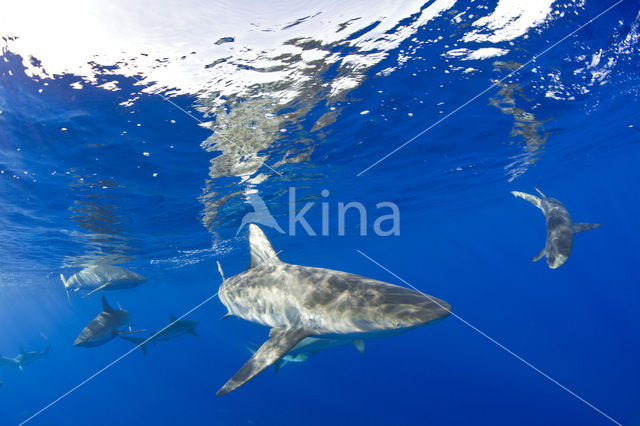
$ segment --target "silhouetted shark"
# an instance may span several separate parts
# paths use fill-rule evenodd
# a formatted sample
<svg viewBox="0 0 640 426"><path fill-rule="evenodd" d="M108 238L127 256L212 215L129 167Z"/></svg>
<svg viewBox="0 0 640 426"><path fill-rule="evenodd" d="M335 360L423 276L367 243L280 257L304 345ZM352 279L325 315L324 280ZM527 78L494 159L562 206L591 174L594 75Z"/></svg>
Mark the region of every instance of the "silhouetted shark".
<svg viewBox="0 0 640 426"><path fill-rule="evenodd" d="M130 337L121 336L121 338L137 345L141 346L144 355L147 353L147 343L155 343L159 341L167 341L186 334L188 333L198 337L198 335L194 328L200 323L198 321L188 320L178 320L171 314L169 314L170 324L157 334L153 332L149 335L154 337L152 337L145 342L146 338Z"/></svg>
<svg viewBox="0 0 640 426"><path fill-rule="evenodd" d="M120 330L129 325L131 318L129 312L122 310L115 310L110 307L104 295L102 295L102 312L85 327L75 341L73 346L93 347L101 345L108 342L118 335L123 334L132 333L132 331L126 332Z"/></svg>
<svg viewBox="0 0 640 426"><path fill-rule="evenodd" d="M116 266L105 264L99 264L87 267L74 274L66 280L64 274L59 274L68 295L69 290L90 290L86 296L100 290L114 290L130 288L134 287L146 281L146 279L140 275L126 269Z"/></svg>
<svg viewBox="0 0 640 426"><path fill-rule="evenodd" d="M20 365L21 370L25 366L31 363L40 358L44 357L49 359L48 354L51 345L49 344L42 352L34 351L26 352L20 348L20 354L16 358Z"/></svg>
<svg viewBox="0 0 640 426"><path fill-rule="evenodd" d="M24 366L30 364L37 359L44 357L48 359L48 352L51 346L50 344L41 352L36 351L26 352L21 348L19 354L14 358L0 356L0 365L8 366L13 368L17 368L23 370Z"/></svg>
<svg viewBox="0 0 640 426"><path fill-rule="evenodd" d="M565 263L571 252L575 234L600 227L600 224L586 223L574 223L571 218L568 211L559 200L552 198L548 198L539 190L535 188L541 197L536 196L516 191L512 191L512 195L525 199L542 210L546 220L547 230L546 245L532 260L534 263L546 255L548 266L552 269L556 269Z"/></svg>

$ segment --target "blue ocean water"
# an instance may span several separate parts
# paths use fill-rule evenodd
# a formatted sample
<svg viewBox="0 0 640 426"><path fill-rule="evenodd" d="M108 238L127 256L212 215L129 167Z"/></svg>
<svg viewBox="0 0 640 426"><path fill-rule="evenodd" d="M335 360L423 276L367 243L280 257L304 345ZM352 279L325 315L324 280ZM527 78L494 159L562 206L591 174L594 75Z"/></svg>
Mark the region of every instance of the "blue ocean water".
<svg viewBox="0 0 640 426"><path fill-rule="evenodd" d="M186 36L172 50L199 58L192 70L180 54L165 59L149 44L115 62L100 45L64 45L62 67L27 42L39 39L26 27L3 32L0 79L0 355L10 357L51 346L48 356L20 369L0 365L0 424L93 425L113 424L318 425L332 424L541 425L640 424L638 274L640 120L639 4L635 1L609 2L533 2L528 6L504 2L429 2L423 5L385 5L370 18L361 2L347 3L339 13L332 2L278 8L272 25L224 2L211 12L221 21L256 22L257 34L284 34L278 45L264 45L238 32L221 34L208 26L198 27L197 42L230 50L220 57L197 54L202 46ZM398 285L410 285L450 303L455 314L440 323L386 338L367 340L363 356L351 345L319 352L303 363L288 363L276 375L271 367L228 396L215 393L250 357L247 345L266 341L269 329L237 318L218 320L227 311L216 296L221 280L215 261L219 261L227 277L245 271L249 262L247 214L257 211L255 197L261 199L282 231L262 225L282 261L351 272ZM147 355L120 338L91 349L72 346L79 332L101 309L100 295L66 294L59 278L98 262L116 264L148 278L136 288L103 292L111 304L130 311L135 329L157 330L169 323L169 313L198 321L197 333L150 345ZM530 260L545 245L545 223L541 212L509 191L535 192L535 187L563 202L576 222L599 222L603 227L577 235L570 259L558 270ZM123 28L154 40L171 31L158 23L167 20L190 26L202 5L194 3L181 14L161 17L161 11L118 9L119 15L149 14L140 26L124 20ZM395 203L399 212L399 235L377 236L373 223L390 211L378 203ZM364 230L355 210L348 210L341 235L339 203L360 202L367 214ZM306 219L317 235L310 235L300 223L290 229L291 209L297 214L310 202ZM334 39L319 31L341 22ZM96 58L91 60L70 55L84 48ZM299 28L309 32L304 38L288 34ZM71 19L79 25L89 15Z"/></svg>

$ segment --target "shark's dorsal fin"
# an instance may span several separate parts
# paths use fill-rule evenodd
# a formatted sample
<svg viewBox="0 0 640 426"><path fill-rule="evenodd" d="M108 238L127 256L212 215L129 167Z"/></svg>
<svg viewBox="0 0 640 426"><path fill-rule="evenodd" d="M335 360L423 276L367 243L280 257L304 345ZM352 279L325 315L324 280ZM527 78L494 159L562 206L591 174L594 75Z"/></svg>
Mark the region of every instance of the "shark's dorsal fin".
<svg viewBox="0 0 640 426"><path fill-rule="evenodd" d="M103 312L112 312L114 311L108 303L103 293L102 298L102 308Z"/></svg>
<svg viewBox="0 0 640 426"><path fill-rule="evenodd" d="M171 313L168 314L168 316L171 324L172 323L174 322L177 321L176 317Z"/></svg>
<svg viewBox="0 0 640 426"><path fill-rule="evenodd" d="M266 262L275 262L279 263L280 261L266 236L260 228L254 224L250 224L249 227L250 233L249 237L250 251L250 264L249 268L254 268Z"/></svg>

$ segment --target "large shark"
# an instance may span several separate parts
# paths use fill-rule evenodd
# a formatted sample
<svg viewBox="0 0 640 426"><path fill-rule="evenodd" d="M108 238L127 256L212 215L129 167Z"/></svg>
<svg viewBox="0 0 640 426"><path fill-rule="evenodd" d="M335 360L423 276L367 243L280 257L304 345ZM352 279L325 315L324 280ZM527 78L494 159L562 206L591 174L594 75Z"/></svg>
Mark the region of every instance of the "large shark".
<svg viewBox="0 0 640 426"><path fill-rule="evenodd" d="M171 314L169 314L170 324L159 332L153 332L149 335L153 336L145 342L146 338L129 337L121 336L121 338L137 345L141 346L144 355L147 353L147 344L152 342L154 344L159 341L167 341L186 334L191 334L197 337L198 335L195 328L199 323L199 321L187 320L178 320Z"/></svg>
<svg viewBox="0 0 640 426"><path fill-rule="evenodd" d="M540 195L540 197L516 191L511 192L514 196L522 198L528 201L540 209L545 216L547 229L546 246L532 259L533 263L539 260L546 255L548 266L552 269L556 269L566 262L572 249L575 234L600 227L600 224L586 223L574 223L564 205L558 199L546 197L539 189L535 188Z"/></svg>
<svg viewBox="0 0 640 426"><path fill-rule="evenodd" d="M221 395L229 393L253 378L286 354L307 337L334 339L348 341L393 335L443 319L451 313L449 303L416 291L349 273L326 269L287 264L280 260L263 232L256 225L250 224L250 267L244 272L223 280L218 295L228 311L227 315L233 315L271 328L269 338L248 361L216 394Z"/></svg>
<svg viewBox="0 0 640 426"><path fill-rule="evenodd" d="M131 323L131 317L128 311L122 310L115 310L109 305L104 295L102 295L102 312L85 327L74 342L74 346L93 347L101 345L108 342L118 335L132 333L134 331L120 331Z"/></svg>
<svg viewBox="0 0 640 426"><path fill-rule="evenodd" d="M131 288L136 286L146 281L146 279L140 275L126 269L116 266L105 264L97 264L85 268L66 279L64 275L60 273L60 277L68 294L70 290L76 291L81 290L91 290L86 296L100 290L113 290Z"/></svg>

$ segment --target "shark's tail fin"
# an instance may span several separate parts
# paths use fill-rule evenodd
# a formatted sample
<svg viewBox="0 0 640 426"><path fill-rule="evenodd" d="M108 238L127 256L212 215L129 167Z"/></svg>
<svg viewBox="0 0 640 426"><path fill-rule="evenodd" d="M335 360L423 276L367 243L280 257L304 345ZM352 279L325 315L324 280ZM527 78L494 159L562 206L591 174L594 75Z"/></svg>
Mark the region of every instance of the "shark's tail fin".
<svg viewBox="0 0 640 426"><path fill-rule="evenodd" d="M69 303L71 303L70 298L69 290L68 286L68 282L65 278L63 274L60 274L60 278L62 282L66 292Z"/></svg>
<svg viewBox="0 0 640 426"><path fill-rule="evenodd" d="M524 199L528 201L537 207L541 209L542 209L542 199L539 197L521 192L517 191L511 191L512 195Z"/></svg>
<svg viewBox="0 0 640 426"><path fill-rule="evenodd" d="M48 344L46 348L44 349L43 354L44 355L46 359L50 360L49 356L48 355L49 350L51 346L51 344Z"/></svg>
<svg viewBox="0 0 640 426"><path fill-rule="evenodd" d="M147 343L144 343L146 339L142 338L134 337L120 336L121 338L122 339L130 342L137 346L141 347L143 354L145 354L146 356L147 350Z"/></svg>

